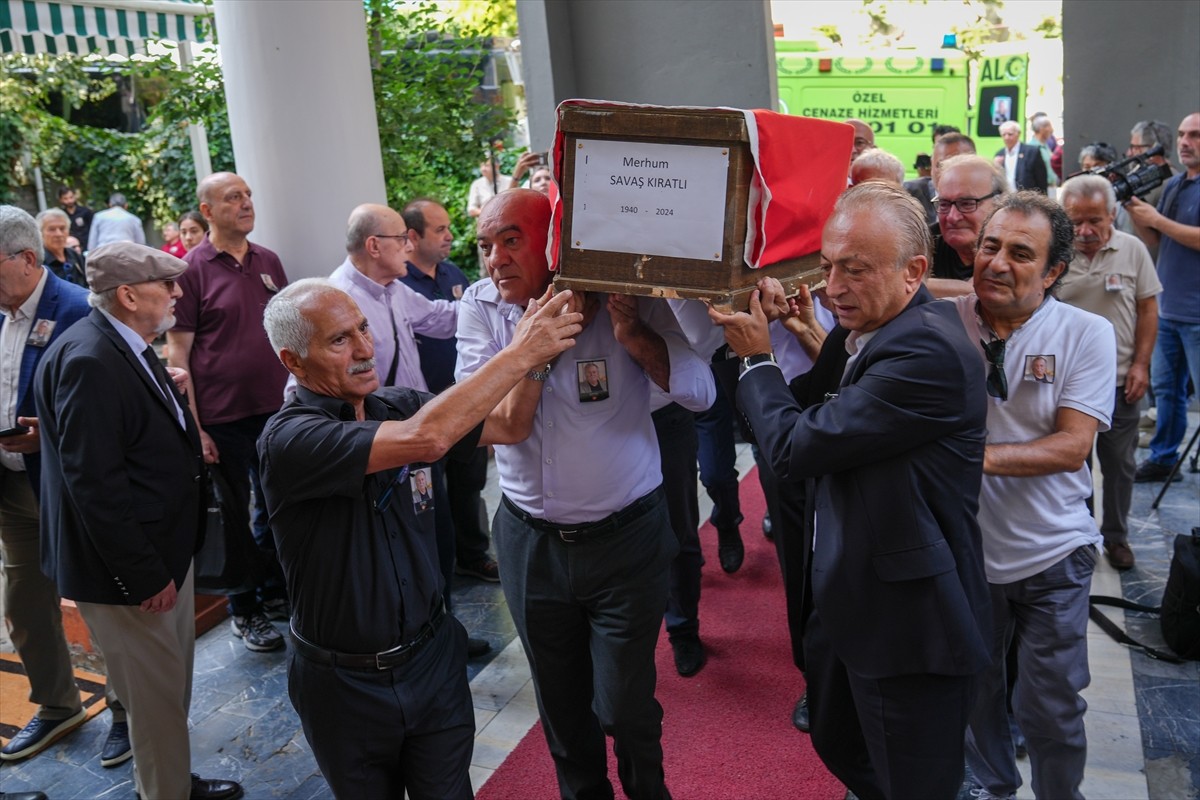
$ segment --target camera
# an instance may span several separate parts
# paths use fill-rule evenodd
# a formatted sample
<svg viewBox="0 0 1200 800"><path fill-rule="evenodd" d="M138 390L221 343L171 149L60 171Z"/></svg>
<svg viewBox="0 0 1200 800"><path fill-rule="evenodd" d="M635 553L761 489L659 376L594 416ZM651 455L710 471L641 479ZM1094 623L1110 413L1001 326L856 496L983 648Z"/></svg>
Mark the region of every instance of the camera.
<svg viewBox="0 0 1200 800"><path fill-rule="evenodd" d="M1076 174L1096 174L1105 177L1112 183L1118 203L1124 203L1136 196L1140 198L1172 177L1172 172L1167 164L1150 164L1150 158L1163 155L1163 148L1160 143L1145 152L1107 165L1096 167L1091 170Z"/></svg>

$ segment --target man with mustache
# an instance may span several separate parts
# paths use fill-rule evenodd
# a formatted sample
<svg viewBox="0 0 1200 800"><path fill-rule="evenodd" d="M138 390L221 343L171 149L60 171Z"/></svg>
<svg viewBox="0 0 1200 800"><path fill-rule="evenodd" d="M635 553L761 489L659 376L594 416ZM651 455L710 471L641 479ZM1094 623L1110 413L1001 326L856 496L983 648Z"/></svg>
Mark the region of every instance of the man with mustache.
<svg viewBox="0 0 1200 800"><path fill-rule="evenodd" d="M255 211L250 188L239 175L220 171L203 179L197 190L200 211L210 224L209 235L183 257L191 267L179 280L183 295L177 307L178 322L167 334L169 364L189 371L195 388L189 394L189 404L199 427L205 463L216 465L230 491L223 509L230 530L245 533L244 580L251 588L229 594L232 633L253 653L283 649L285 640L269 621L288 619L283 578L264 510L256 499L261 497L254 444L269 416L280 408L287 374L273 354L261 330L262 309L272 296L289 282L277 254L247 239L255 224ZM253 517L249 512L252 494L256 500Z"/></svg>
<svg viewBox="0 0 1200 800"><path fill-rule="evenodd" d="M94 249L86 265L92 312L55 341L43 358L34 385L41 436L41 560L43 572L55 580L62 596L74 600L105 660L109 682L125 706L133 754L135 787L140 797L231 800L243 794L236 782L205 780L190 772L188 713L191 696L195 638L193 556L201 541L205 509L198 430L183 396L176 391L150 343L174 324L173 309L182 292L176 282L188 265L173 256L142 245L120 242Z"/></svg>
<svg viewBox="0 0 1200 800"><path fill-rule="evenodd" d="M515 325L513 341L471 377L435 396L408 388L381 386L369 322L350 296L323 279L305 279L289 286L268 303L263 322L273 348L299 385L295 395L267 425L259 442L263 488L293 604L293 656L289 673L289 692L321 771L338 798L410 797L414 800L459 800L473 796L468 772L474 733L474 718L466 672L467 631L445 611L433 516L416 510L413 499L422 469L451 452L520 441L530 434L531 418L508 420L488 414L535 367L547 363L573 344L582 315L565 310L571 293L531 305Z"/></svg>
<svg viewBox="0 0 1200 800"><path fill-rule="evenodd" d="M1051 294L1073 258L1073 225L1061 206L1039 193L1021 192L1001 198L983 227L975 260L974 294L953 299L961 322L987 373L987 436L978 514L992 611L990 636L991 666L983 673L967 736L967 762L985 798L1013 798L1020 782L1006 704L1006 652L1015 644L1018 667L1011 707L1029 750L1034 794L1040 799L1079 800L1086 753L1083 717L1087 705L1079 694L1090 682L1087 653L1088 595L1101 537L1086 503L1091 493L1091 475L1085 463L1097 431L1109 429L1118 357L1112 325L1102 318L1058 301ZM1031 367L1038 356L1054 363L1053 382L1037 381Z"/></svg>
<svg viewBox="0 0 1200 800"><path fill-rule="evenodd" d="M1128 520L1136 466L1135 453L1138 437L1139 404L1149 385L1150 363L1157 332L1157 296L1163 289L1147 249L1139 238L1115 229L1116 196L1111 182L1099 175L1079 175L1068 180L1059 191L1059 198L1074 227L1076 257L1059 290L1058 299L1108 319L1113 325L1119 350L1111 429L1098 435L1095 448L1103 476L1103 513L1101 525L1105 555L1115 569L1133 568L1135 557L1128 543Z"/></svg>

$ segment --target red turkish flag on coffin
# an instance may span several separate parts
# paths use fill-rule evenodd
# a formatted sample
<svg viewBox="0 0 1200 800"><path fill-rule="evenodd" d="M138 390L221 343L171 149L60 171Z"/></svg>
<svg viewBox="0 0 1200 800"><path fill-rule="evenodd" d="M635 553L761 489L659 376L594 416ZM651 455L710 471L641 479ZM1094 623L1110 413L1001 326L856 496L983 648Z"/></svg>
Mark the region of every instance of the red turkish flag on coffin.
<svg viewBox="0 0 1200 800"><path fill-rule="evenodd" d="M745 261L753 269L819 251L821 233L838 196L845 190L854 137L853 128L845 123L788 115L759 109L745 112L755 170L749 191Z"/></svg>
<svg viewBox="0 0 1200 800"><path fill-rule="evenodd" d="M747 265L755 269L819 251L822 230L838 196L845 190L854 137L853 128L847 124L756 109L740 111L745 116L754 168L747 200L744 260ZM550 193L553 210L547 256L553 270L558 268L563 210L558 186L563 179L565 135L560 127L556 132L551 158L555 180ZM568 107L648 108L653 106L590 100L566 100L559 104L558 113Z"/></svg>

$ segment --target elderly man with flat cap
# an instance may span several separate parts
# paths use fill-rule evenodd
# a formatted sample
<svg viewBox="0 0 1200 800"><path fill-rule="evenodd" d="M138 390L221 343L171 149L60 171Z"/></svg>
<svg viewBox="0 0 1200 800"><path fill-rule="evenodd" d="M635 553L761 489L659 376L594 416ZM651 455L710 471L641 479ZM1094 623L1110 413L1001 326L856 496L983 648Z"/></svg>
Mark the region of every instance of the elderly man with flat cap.
<svg viewBox="0 0 1200 800"><path fill-rule="evenodd" d="M39 368L34 385L42 438L41 542L43 571L55 580L62 596L74 600L106 662L109 680L127 709L137 793L143 798L238 798L243 790L233 781L204 780L191 773L188 726L195 637L192 558L201 540L204 509L201 452L196 423L150 344L174 324L173 307L181 293L175 282L188 266L182 260L143 245L121 242L96 248L86 266L92 312L52 343Z"/></svg>

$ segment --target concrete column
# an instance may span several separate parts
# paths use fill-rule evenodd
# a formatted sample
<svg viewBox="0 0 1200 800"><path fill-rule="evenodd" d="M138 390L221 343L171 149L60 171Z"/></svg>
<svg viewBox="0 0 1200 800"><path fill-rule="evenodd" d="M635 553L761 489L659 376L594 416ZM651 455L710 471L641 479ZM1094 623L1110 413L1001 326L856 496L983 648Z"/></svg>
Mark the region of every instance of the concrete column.
<svg viewBox="0 0 1200 800"><path fill-rule="evenodd" d="M336 0L308 0L303 3L285 3L272 0L215 0L214 9L220 45L236 170L246 180L255 196L256 224L251 240L278 252L290 279L328 275L344 258L345 229L350 210L364 202L387 203L372 87L363 4Z"/></svg>
<svg viewBox="0 0 1200 800"><path fill-rule="evenodd" d="M1063 2L1064 107L1063 122L1067 134L1064 171L1076 171L1080 147L1094 141L1106 141L1122 155L1130 141L1130 130L1139 120L1158 119L1175 131L1182 119L1200 106L1200 3L1171 0L1141 0L1133 4L1122 0L1067 0ZM1169 160L1179 163L1173 147Z"/></svg>
<svg viewBox="0 0 1200 800"><path fill-rule="evenodd" d="M517 0L531 145L534 150L546 150L552 142L555 123L554 108L561 101L571 97L663 105L723 106L776 109L777 103L773 30L769 0L658 0L649 3L642 0Z"/></svg>

